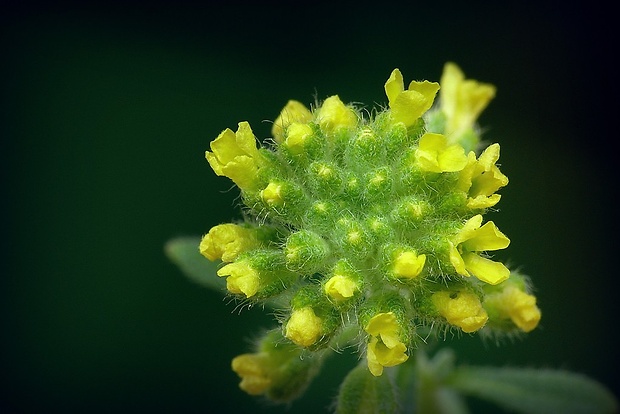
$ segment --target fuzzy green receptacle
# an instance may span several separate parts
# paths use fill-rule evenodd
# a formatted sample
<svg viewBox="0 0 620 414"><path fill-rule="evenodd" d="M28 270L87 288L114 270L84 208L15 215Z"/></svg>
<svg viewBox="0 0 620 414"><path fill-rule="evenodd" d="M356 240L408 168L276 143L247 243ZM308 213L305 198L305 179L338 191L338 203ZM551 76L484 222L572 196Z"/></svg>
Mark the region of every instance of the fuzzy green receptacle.
<svg viewBox="0 0 620 414"><path fill-rule="evenodd" d="M229 294L239 299L258 303L280 296L287 298L289 306L279 311L281 328L268 334L253 352L235 358L232 367L242 379L241 388L251 394L265 394L284 401L298 395L305 383L294 375L308 376L319 364L300 367L298 355L319 355L344 333L360 342L370 373L380 377L385 369L405 362L415 351L421 327L438 335L452 328L467 333L483 331L498 335L532 331L542 317L527 277L490 258L487 253L507 248L510 242L497 226L483 217L501 200L498 192L509 180L498 168L499 143L481 149L477 118L495 95L495 87L466 78L456 64L447 63L439 83L412 81L406 88L401 72L395 68L384 85L388 106L368 112L333 95L311 110L299 102L290 100L274 122L272 143L260 146L247 122L240 122L236 132L226 128L212 143L205 156L216 174L230 178L239 188L246 213L244 222L220 224L204 236L199 250L207 259L226 263L216 274L226 278Z"/></svg>

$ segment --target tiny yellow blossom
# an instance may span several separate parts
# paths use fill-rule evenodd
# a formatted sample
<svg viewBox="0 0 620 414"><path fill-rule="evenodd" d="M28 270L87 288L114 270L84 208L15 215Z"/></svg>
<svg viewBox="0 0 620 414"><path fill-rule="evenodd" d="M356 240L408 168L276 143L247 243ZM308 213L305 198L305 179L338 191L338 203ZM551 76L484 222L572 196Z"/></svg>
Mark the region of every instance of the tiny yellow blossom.
<svg viewBox="0 0 620 414"><path fill-rule="evenodd" d="M415 251L403 251L394 259L392 270L397 278L413 279L420 275L424 267L426 259L426 255L422 254L418 255Z"/></svg>
<svg viewBox="0 0 620 414"><path fill-rule="evenodd" d="M500 148L499 144L492 144L486 148L476 160L475 154L471 151L468 155L468 160L467 164L459 174L459 188L468 193L468 200L467 205L471 208L486 208L491 207L498 203L500 199L500 195L494 193L508 184L508 178L499 169L496 164L499 158L500 152Z"/></svg>
<svg viewBox="0 0 620 414"><path fill-rule="evenodd" d="M207 160L215 173L220 176L225 176L231 179L240 189L245 190L252 189L256 184L256 178L258 170L262 163L262 158L257 148L256 138L247 122L239 122L237 133L229 129L224 130L210 145L212 152L206 151L205 155Z"/></svg>
<svg viewBox="0 0 620 414"><path fill-rule="evenodd" d="M383 372L384 367L389 367L401 364L408 359L408 355L406 355L407 348L401 341L392 348L388 347L376 337L371 337L367 349L367 361L370 372L375 376L381 376Z"/></svg>
<svg viewBox="0 0 620 414"><path fill-rule="evenodd" d="M241 377L241 381L239 387L244 391L251 395L259 395L265 393L269 388L272 382L269 372L268 361L268 353L261 352L254 354L243 354L234 358L231 363L233 371Z"/></svg>
<svg viewBox="0 0 620 414"><path fill-rule="evenodd" d="M498 312L500 318L510 318L517 327L524 332L529 332L536 328L541 318L541 312L536 303L536 297L525 292L514 286L509 286L500 293L489 294L485 300L485 306L489 306Z"/></svg>
<svg viewBox="0 0 620 414"><path fill-rule="evenodd" d="M294 310L286 326L285 337L289 339L296 344L303 347L308 347L316 343L320 338L322 336L323 330L322 320L315 313L311 307L302 307L304 308Z"/></svg>
<svg viewBox="0 0 620 414"><path fill-rule="evenodd" d="M440 134L426 132L420 139L418 148L415 153L417 162L420 168L424 171L439 173L444 172L454 172L462 170L467 164L468 160L463 148L457 144L449 145L446 137Z"/></svg>
<svg viewBox="0 0 620 414"><path fill-rule="evenodd" d="M291 123L287 130L287 135L285 143L289 150L294 154L299 154L304 151L304 147L308 138L312 136L313 132L312 128L307 124L295 123Z"/></svg>
<svg viewBox="0 0 620 414"><path fill-rule="evenodd" d="M452 143L458 142L462 134L473 127L479 115L494 97L496 90L493 85L478 82L470 79L466 79L460 68L456 64L448 62L445 66L440 82L441 87L440 94L440 107L446 118L446 134Z"/></svg>
<svg viewBox="0 0 620 414"><path fill-rule="evenodd" d="M317 111L316 116L317 121L322 131L328 133L334 132L340 129L352 128L356 126L358 122L358 117L354 110L344 104L336 94L326 99Z"/></svg>
<svg viewBox="0 0 620 414"><path fill-rule="evenodd" d="M364 329L371 337L368 344L367 351L367 361L370 372L375 376L380 376L383 372L383 368L397 365L405 362L408 358L406 345L400 339L399 332L400 328L397 321L396 316L393 312L387 312L385 313L379 313L372 317Z"/></svg>
<svg viewBox="0 0 620 414"><path fill-rule="evenodd" d="M260 280L259 273L246 261L240 260L226 265L217 271L217 275L221 277L227 276L227 288L229 292L236 294L243 294L248 298L254 296L258 291L260 284Z"/></svg>
<svg viewBox="0 0 620 414"><path fill-rule="evenodd" d="M349 277L345 275L339 274L335 274L325 283L324 288L324 292L332 299L337 302L341 302L354 296L357 289L357 283Z"/></svg>
<svg viewBox="0 0 620 414"><path fill-rule="evenodd" d="M260 192L261 197L264 202L269 205L282 205L284 201L282 197L282 186L279 184L274 182L270 182L267 187Z"/></svg>
<svg viewBox="0 0 620 414"><path fill-rule="evenodd" d="M449 242L450 248L450 260L458 274L468 277L473 275L484 282L495 285L509 278L510 272L502 263L493 261L487 258L481 257L478 252L499 250L505 248L509 245L510 241L495 225L492 221L488 222L482 227L482 216L478 214L467 221L454 238Z"/></svg>
<svg viewBox="0 0 620 414"><path fill-rule="evenodd" d="M401 122L408 126L413 125L416 121L420 117L431 108L440 85L435 82L424 81L422 82L412 81L406 91L404 88L404 82L402 74L399 69L394 69L385 84L384 87L388 99L392 117L397 122Z"/></svg>
<svg viewBox="0 0 620 414"><path fill-rule="evenodd" d="M478 297L474 293L468 292L457 292L441 291L432 294L432 301L440 315L444 317L450 324L460 327L466 333L471 333L477 331L485 325L488 319L487 313L482 306Z"/></svg>
<svg viewBox="0 0 620 414"><path fill-rule="evenodd" d="M310 110L300 102L293 100L289 100L288 102L274 122L272 128L272 134L274 139L277 143L281 143L284 139L288 127L294 123L299 123L303 124L311 121L313 116Z"/></svg>
<svg viewBox="0 0 620 414"><path fill-rule="evenodd" d="M242 253L253 248L258 246L259 244L255 231L232 223L228 223L215 226L202 239L199 248L202 255L212 261L220 259L224 262L232 262Z"/></svg>

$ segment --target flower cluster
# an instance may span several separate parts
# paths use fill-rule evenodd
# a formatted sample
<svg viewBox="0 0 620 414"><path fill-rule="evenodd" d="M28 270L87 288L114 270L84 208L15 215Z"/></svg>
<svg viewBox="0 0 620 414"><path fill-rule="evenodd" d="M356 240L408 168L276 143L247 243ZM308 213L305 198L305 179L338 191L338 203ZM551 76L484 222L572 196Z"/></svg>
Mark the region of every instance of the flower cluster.
<svg viewBox="0 0 620 414"><path fill-rule="evenodd" d="M467 79L455 64L447 63L439 83L411 81L406 89L401 71L394 69L384 86L389 105L364 118L359 107L343 103L337 95L329 97L311 110L298 101L289 101L272 125L272 140L259 145L248 122L240 122L236 131L225 129L211 144L205 156L216 174L228 177L239 187L246 212L243 222L216 225L203 237L199 251L210 260L223 262L216 275L226 279L228 293L245 301L262 302L276 298L289 305L280 311L281 328L269 334L255 352L234 358L233 369L242 377L241 388L249 393L286 396L281 390L283 381L290 385L295 353L282 351L291 348L309 355L322 353L346 333L360 342L371 374L381 376L385 368L401 364L411 356L421 332L441 333L450 328L466 332L529 332L537 326L541 315L527 278L491 257L490 253L506 248L510 242L494 223L482 217L501 200L498 192L509 180L497 167L501 149L497 143L481 149L477 118L495 94L494 86Z"/></svg>

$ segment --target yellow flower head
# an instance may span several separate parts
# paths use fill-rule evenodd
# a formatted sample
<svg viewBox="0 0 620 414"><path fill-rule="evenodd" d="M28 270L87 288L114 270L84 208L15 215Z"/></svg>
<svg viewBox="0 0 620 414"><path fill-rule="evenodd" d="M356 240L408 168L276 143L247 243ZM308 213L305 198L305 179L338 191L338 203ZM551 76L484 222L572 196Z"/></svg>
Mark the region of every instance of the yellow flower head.
<svg viewBox="0 0 620 414"><path fill-rule="evenodd" d="M212 261L220 259L224 262L232 262L242 253L258 246L259 242L256 236L256 232L248 228L230 223L214 226L202 239L199 248L202 255Z"/></svg>
<svg viewBox="0 0 620 414"><path fill-rule="evenodd" d="M467 165L468 159L462 147L457 144L449 145L446 137L440 134L426 132L420 139L418 148L415 153L417 163L421 170L435 173L460 171Z"/></svg>
<svg viewBox="0 0 620 414"><path fill-rule="evenodd" d="M304 308L294 310L286 326L285 333L285 337L289 339L296 344L303 347L308 347L314 344L319 340L323 333L323 326L321 318L319 318L311 307L302 307Z"/></svg>
<svg viewBox="0 0 620 414"><path fill-rule="evenodd" d="M397 365L405 362L408 358L406 345L400 339L399 332L400 328L397 321L396 316L393 312L388 312L377 314L370 319L364 329L371 337L368 344L367 353L367 361L370 372L375 376L380 376L383 372L383 368Z"/></svg>
<svg viewBox="0 0 620 414"><path fill-rule="evenodd" d="M446 118L446 128L445 132L451 142L457 142L463 133L472 128L481 112L485 109L489 102L494 98L496 90L494 86L486 83L480 83L474 80L466 79L460 68L455 63L448 63L444 66L444 70L440 82L441 87L440 94L440 107Z"/></svg>
<svg viewBox="0 0 620 414"><path fill-rule="evenodd" d="M426 259L426 255L422 254L418 255L415 251L407 250L399 253L393 262L392 271L396 277L406 279L413 279L420 275L424 267Z"/></svg>
<svg viewBox="0 0 620 414"><path fill-rule="evenodd" d="M246 260L239 260L237 261L226 265L217 271L217 275L221 277L227 276L227 288L229 292L236 294L243 294L248 298L254 296L258 291L260 284L260 279L259 274Z"/></svg>
<svg viewBox="0 0 620 414"><path fill-rule="evenodd" d="M253 354L243 354L236 357L232 360L232 369L241 377L241 381L239 387L244 391L251 395L259 395L265 393L271 385L272 381L270 377L268 362L269 357L267 353L262 352Z"/></svg>
<svg viewBox="0 0 620 414"><path fill-rule="evenodd" d="M529 332L536 328L541 318L541 312L536 303L536 297L525 292L514 286L509 286L499 293L489 294L485 300L485 306L489 306L498 313L499 318L511 319L516 326L524 332Z"/></svg>
<svg viewBox="0 0 620 414"><path fill-rule="evenodd" d="M274 122L272 129L272 134L274 139L277 143L281 143L284 140L285 134L290 125L297 123L304 124L312 120L313 115L309 109L300 102L293 100L289 100L288 102Z"/></svg>
<svg viewBox="0 0 620 414"><path fill-rule="evenodd" d="M502 263L493 261L487 258L481 257L478 252L499 250L505 248L509 245L510 241L495 225L492 221L482 226L482 216L478 214L467 221L461 229L450 242L450 261L459 275L468 277L473 275L484 282L495 285L509 278L510 272Z"/></svg>
<svg viewBox="0 0 620 414"><path fill-rule="evenodd" d="M473 292L457 292L442 291L432 294L432 301L440 315L444 317L450 324L460 327L466 333L471 333L477 331L485 325L488 319L488 315L482 306L478 297Z"/></svg>
<svg viewBox="0 0 620 414"><path fill-rule="evenodd" d="M316 115L317 121L322 131L326 133L330 133L338 131L340 129L346 129L355 127L358 122L358 117L354 110L344 104L336 94L326 99L318 109Z"/></svg>
<svg viewBox="0 0 620 414"><path fill-rule="evenodd" d="M404 82L402 74L399 69L394 69L385 84L384 87L388 99L392 117L397 122L401 122L408 126L413 125L416 121L420 117L431 108L438 90L440 87L438 83L426 81L421 82L413 81L409 85L408 90L404 90Z"/></svg>
<svg viewBox="0 0 620 414"><path fill-rule="evenodd" d="M206 158L215 173L220 176L225 176L229 178L242 190L252 189L256 183L256 178L258 170L262 163L262 159L256 145L256 139L248 123L246 122L240 122L236 133L229 129L224 130L210 145L212 152L206 151Z"/></svg>
<svg viewBox="0 0 620 414"><path fill-rule="evenodd" d="M503 174L496 165L500 154L500 148L499 144L492 144L486 148L476 160L475 154L471 151L468 155L468 160L467 164L460 173L459 178L459 187L464 191L468 193L468 201L467 206L471 208L486 208L491 207L498 203L500 199L500 195L494 193L508 184L508 177Z"/></svg>

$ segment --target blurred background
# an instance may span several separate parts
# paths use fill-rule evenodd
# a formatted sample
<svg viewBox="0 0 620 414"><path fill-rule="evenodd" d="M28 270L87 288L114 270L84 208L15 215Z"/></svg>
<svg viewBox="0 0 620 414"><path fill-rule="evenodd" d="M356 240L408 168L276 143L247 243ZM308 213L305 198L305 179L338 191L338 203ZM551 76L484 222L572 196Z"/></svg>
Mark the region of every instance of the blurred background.
<svg viewBox="0 0 620 414"><path fill-rule="evenodd" d="M499 93L480 120L487 129L485 139L502 144L501 169L512 181L501 193L500 212L489 216L513 241L499 256L532 276L543 313L541 327L523 339L498 347L475 336L451 344L463 363L571 369L601 381L618 394L616 251L617 208L611 202L616 187L606 95L613 95L608 54L611 50L611 27L603 23L606 12L583 2L563 3L560 9L545 1L530 9L520 2L485 5L472 2L342 3L278 3L212 5L172 2L79 4L8 2L0 16L2 43L2 170L5 195L3 254L0 288L2 412L30 413L55 409L67 412L324 412L355 356L335 356L305 396L290 407L275 407L240 392L229 360L245 351L261 329L273 327L271 315L256 308L240 313L218 294L190 282L164 255L163 246L170 237L204 234L212 226L240 216L229 180L214 175L203 154L220 131L247 119L260 139L270 136L270 123L290 98L309 104L337 93L344 102L386 103L383 86L392 69L399 67L407 80L439 80L444 62L457 62L469 77L495 84Z"/></svg>

